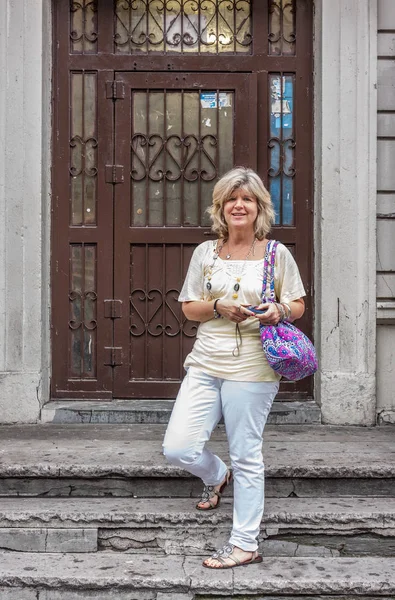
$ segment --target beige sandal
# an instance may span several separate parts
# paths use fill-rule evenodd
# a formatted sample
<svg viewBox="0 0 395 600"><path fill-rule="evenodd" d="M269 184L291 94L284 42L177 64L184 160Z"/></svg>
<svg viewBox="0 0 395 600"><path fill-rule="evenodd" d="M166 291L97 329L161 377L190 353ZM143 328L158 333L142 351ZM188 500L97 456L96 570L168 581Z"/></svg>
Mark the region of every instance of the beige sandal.
<svg viewBox="0 0 395 600"><path fill-rule="evenodd" d="M258 551L252 551L251 557L247 560L241 561L233 555L234 545L228 543L214 553L210 558L214 559L219 562L221 566L213 566L206 564L206 558L202 565L207 568L220 570L234 568L240 566L245 566L262 562L262 556L258 554ZM230 559L235 564L228 564L226 561Z"/></svg>
<svg viewBox="0 0 395 600"><path fill-rule="evenodd" d="M232 470L228 469L225 479L218 490L214 490L216 486L204 486L203 492L200 500L196 506L196 509L202 511L213 510L218 508L221 500L222 494L227 485L231 484L232 478ZM209 503L209 507L202 507L198 505L205 502ZM214 498L218 498L218 499L215 505L210 501Z"/></svg>

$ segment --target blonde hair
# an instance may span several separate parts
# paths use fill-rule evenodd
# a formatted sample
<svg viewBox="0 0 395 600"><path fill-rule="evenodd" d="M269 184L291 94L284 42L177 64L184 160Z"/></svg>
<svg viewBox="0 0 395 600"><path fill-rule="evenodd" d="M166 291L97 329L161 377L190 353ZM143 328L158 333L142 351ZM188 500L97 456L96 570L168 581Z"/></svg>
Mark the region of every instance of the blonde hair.
<svg viewBox="0 0 395 600"><path fill-rule="evenodd" d="M224 204L231 196L235 189L241 188L256 198L257 202L258 214L254 224L255 237L260 240L264 239L269 232L274 221L275 214L270 195L263 183L261 179L252 169L244 167L236 167L228 172L220 178L214 187L212 205L208 209L212 223L212 231L222 238L227 239L229 234L227 224L224 218L223 208Z"/></svg>

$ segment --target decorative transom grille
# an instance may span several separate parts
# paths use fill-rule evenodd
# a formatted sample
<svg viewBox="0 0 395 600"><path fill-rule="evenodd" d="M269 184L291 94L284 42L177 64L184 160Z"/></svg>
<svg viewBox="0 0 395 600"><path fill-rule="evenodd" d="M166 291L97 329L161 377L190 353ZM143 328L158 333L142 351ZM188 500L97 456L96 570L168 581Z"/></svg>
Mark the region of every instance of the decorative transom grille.
<svg viewBox="0 0 395 600"><path fill-rule="evenodd" d="M71 49L73 53L84 54L91 54L97 52L97 42L98 38L97 25L97 0L83 0L77 1L71 0L70 5L70 11L71 15L70 22L71 27L70 36Z"/></svg>
<svg viewBox="0 0 395 600"><path fill-rule="evenodd" d="M274 55L295 55L296 43L295 20L295 0L269 0L269 54Z"/></svg>
<svg viewBox="0 0 395 600"><path fill-rule="evenodd" d="M233 53L251 53L252 40L251 29L251 0L116 0L115 7L116 20L114 41L117 53L125 54L154 52L169 53Z"/></svg>

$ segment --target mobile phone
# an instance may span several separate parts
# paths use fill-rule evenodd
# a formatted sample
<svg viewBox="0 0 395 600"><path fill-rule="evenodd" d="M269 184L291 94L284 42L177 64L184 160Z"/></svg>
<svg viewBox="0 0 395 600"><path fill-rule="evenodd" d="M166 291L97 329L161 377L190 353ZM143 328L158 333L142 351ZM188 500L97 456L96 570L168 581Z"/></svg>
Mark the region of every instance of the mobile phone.
<svg viewBox="0 0 395 600"><path fill-rule="evenodd" d="M267 312L268 308L264 309L259 309L255 306L249 305L244 308L246 308L255 314L263 314Z"/></svg>

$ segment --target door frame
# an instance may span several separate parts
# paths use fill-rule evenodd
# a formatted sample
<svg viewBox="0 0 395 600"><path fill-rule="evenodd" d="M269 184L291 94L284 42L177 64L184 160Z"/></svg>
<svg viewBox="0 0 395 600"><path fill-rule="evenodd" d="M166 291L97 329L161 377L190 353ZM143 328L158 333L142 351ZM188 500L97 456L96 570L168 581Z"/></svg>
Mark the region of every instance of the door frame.
<svg viewBox="0 0 395 600"><path fill-rule="evenodd" d="M93 233L85 228L82 239L76 229L66 234L58 231L60 222L68 222L66 203L61 201L64 190L68 189L62 169L68 153L67 122L69 92L68 87L69 72L97 72L99 78L105 78L112 72L129 71L132 65L134 71L181 72L186 69L190 72L258 72L258 128L262 133L263 139L269 139L268 121L264 110L269 94L266 73L296 73L295 109L299 155L310 158L295 165L299 174L296 179L295 196L299 198L298 220L295 224L294 236L290 227L275 228L272 234L286 244L295 243L297 248L303 246L303 255L296 257L307 291L306 308L303 326L306 332L312 335L313 249L313 111L312 60L313 8L311 2L299 0L296 11L297 51L296 56L267 56L268 40L261 31L268 31L268 0L260 0L259 11L253 6L253 55L177 56L173 55L114 55L111 29L112 19L101 18L97 54L69 54L69 11L67 1L60 1L55 4L53 36L55 53L53 77L55 94L53 132L56 147L53 157L52 258L51 270L52 290L52 376L51 397L100 398L112 398L112 393L109 387L113 367L101 361L102 381L72 380L65 377L64 355L62 351L68 332L67 324L59 322L59 312L65 316L68 297L68 261L61 257L65 243L90 243ZM303 390L304 382L283 386L282 397L286 399L300 399L313 397L313 383L311 379L308 389ZM264 144L258 148L257 170L264 176L268 166L268 150ZM112 349L110 322L102 332L104 347ZM98 12L103 16L109 7L107 0L98 0ZM111 250L102 243L97 254L110 258ZM108 99L98 96L98 106L108 103ZM111 284L110 277L105 285L106 292ZM302 35L306 29L310 35ZM106 179L103 171L99 176ZM102 163L107 162L102 154Z"/></svg>

